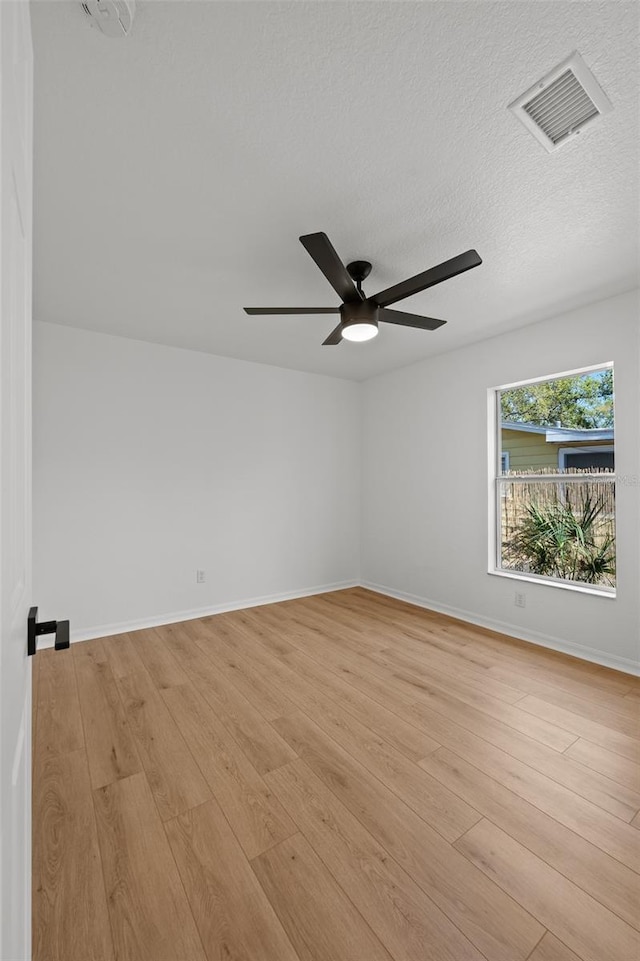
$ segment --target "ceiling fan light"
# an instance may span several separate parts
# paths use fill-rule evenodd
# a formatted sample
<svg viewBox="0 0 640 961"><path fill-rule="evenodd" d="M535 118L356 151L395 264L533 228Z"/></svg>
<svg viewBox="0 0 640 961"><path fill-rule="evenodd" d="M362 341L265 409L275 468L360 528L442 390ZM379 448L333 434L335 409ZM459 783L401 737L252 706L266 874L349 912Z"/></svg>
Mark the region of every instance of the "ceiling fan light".
<svg viewBox="0 0 640 961"><path fill-rule="evenodd" d="M354 342L365 342L375 337L378 333L378 328L377 324L370 322L359 322L350 324L344 327L342 331L342 338Z"/></svg>

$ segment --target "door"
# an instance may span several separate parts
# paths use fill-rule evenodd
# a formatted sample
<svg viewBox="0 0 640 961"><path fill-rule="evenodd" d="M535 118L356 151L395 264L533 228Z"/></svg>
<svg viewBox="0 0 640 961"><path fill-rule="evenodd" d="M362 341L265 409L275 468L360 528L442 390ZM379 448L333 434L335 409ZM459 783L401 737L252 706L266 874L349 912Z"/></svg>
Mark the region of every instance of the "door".
<svg viewBox="0 0 640 961"><path fill-rule="evenodd" d="M32 87L33 67L29 4L20 0L0 0L0 487L0 958L4 961L28 961L31 956L31 659L27 657L26 622L31 596L31 337Z"/></svg>

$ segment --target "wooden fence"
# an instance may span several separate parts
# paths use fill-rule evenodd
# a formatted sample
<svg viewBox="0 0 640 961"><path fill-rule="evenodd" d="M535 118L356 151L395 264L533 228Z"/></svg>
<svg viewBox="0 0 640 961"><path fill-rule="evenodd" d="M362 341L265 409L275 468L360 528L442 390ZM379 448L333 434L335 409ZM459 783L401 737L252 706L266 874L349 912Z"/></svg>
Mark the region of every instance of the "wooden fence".
<svg viewBox="0 0 640 961"><path fill-rule="evenodd" d="M613 473L609 471L594 472L578 471L544 471L539 476L517 472L505 472L498 480L500 527L498 533L503 565L507 569L526 571L528 567L527 559L511 549L516 535L529 515L529 510L533 505L544 512L561 507L570 507L576 517L580 518L586 503L596 504L601 508L594 526L594 539L597 546L612 541L615 558L615 481ZM615 584L615 574L603 576L601 583L611 587Z"/></svg>

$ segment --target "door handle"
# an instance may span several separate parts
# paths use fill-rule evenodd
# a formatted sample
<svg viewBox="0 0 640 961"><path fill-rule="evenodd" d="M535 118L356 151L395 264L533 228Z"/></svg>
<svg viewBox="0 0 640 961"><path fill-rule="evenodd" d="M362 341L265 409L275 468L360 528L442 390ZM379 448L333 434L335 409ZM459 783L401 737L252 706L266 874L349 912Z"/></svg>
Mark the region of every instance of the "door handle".
<svg viewBox="0 0 640 961"><path fill-rule="evenodd" d="M55 633L55 641L54 645L56 650L69 648L69 620L37 622L37 607L33 607L29 609L28 620L28 655L33 655L36 653L37 641L37 636L45 634Z"/></svg>

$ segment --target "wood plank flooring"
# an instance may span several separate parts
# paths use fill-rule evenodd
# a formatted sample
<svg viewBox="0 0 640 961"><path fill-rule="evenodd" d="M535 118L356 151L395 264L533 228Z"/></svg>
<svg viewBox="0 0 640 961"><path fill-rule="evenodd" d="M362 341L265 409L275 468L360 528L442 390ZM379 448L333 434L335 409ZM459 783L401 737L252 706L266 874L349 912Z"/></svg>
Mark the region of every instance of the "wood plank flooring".
<svg viewBox="0 0 640 961"><path fill-rule="evenodd" d="M357 588L72 645L67 652L42 651L34 664L33 961L640 961L640 679L558 654Z"/></svg>

